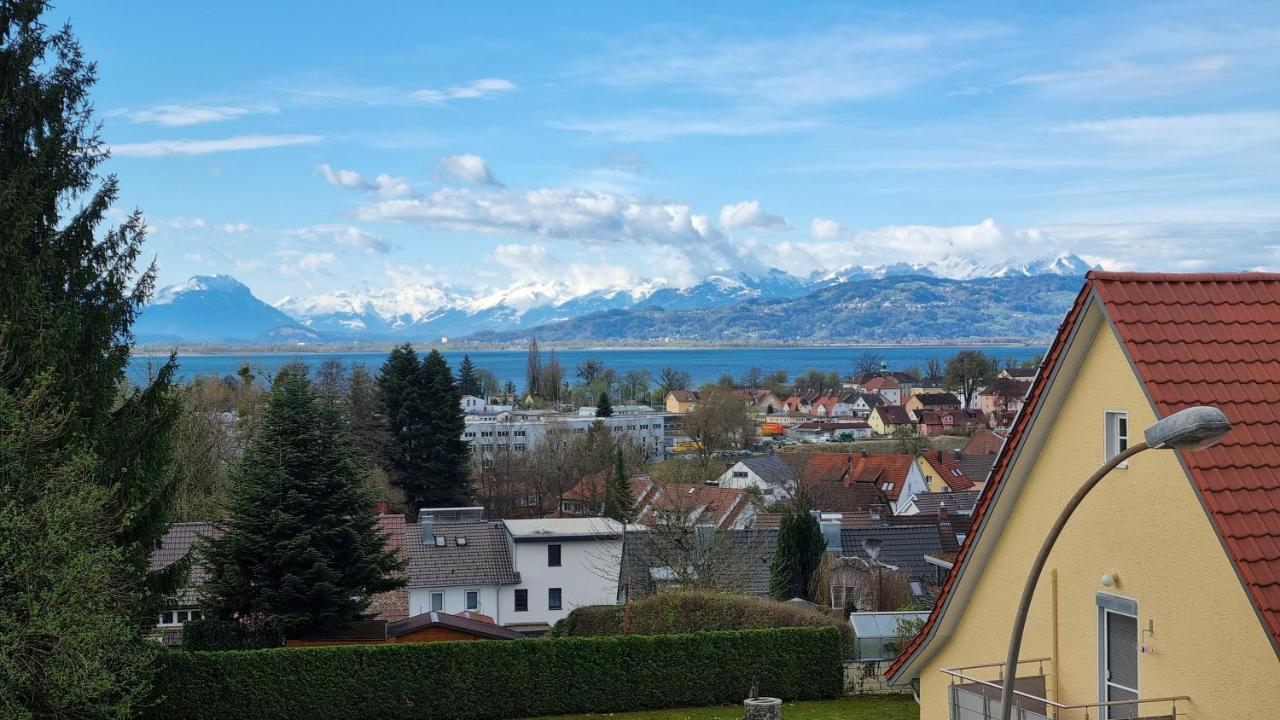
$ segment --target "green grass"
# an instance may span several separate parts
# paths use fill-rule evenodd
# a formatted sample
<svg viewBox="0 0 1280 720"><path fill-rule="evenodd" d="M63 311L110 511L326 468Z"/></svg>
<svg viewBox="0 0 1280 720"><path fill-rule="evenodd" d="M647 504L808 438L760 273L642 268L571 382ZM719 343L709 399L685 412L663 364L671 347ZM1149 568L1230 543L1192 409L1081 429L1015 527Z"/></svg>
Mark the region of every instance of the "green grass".
<svg viewBox="0 0 1280 720"><path fill-rule="evenodd" d="M826 701L784 703L783 720L918 720L919 714L918 707L910 696L858 696ZM743 710L740 706L730 706L646 711L633 713L572 715L539 718L536 720L585 720L593 718L609 718L615 720L741 720Z"/></svg>

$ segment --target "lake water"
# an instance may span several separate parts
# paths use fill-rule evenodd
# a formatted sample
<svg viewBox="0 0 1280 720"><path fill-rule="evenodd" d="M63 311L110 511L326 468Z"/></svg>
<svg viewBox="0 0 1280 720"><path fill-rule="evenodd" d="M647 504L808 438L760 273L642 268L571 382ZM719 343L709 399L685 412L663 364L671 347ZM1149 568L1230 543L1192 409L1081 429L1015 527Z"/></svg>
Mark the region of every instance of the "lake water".
<svg viewBox="0 0 1280 720"><path fill-rule="evenodd" d="M890 369L899 370L911 367L923 367L929 357L944 361L962 349L981 350L1002 360L1011 356L1024 361L1045 350L1041 346L979 346L880 347L708 348L636 349L625 348L556 350L567 377L571 378L577 364L589 359L597 360L621 373L634 369L647 369L656 377L660 369L670 366L689 373L694 386L715 381L725 373L739 379L753 365L768 372L783 368L792 378L810 368L847 374L853 371L857 358L871 351L884 358ZM387 352L336 352L332 353L179 354L180 377L233 374L246 361L260 378L268 376L290 361L301 360L315 367L326 360L338 359L347 364L363 363L375 372L386 358ZM503 382L510 380L523 388L527 353L523 350L466 350L477 367L490 370ZM153 356L136 356L131 360L130 375L135 380L145 379L148 365L164 360ZM443 354L455 370L465 352L460 350L444 350Z"/></svg>

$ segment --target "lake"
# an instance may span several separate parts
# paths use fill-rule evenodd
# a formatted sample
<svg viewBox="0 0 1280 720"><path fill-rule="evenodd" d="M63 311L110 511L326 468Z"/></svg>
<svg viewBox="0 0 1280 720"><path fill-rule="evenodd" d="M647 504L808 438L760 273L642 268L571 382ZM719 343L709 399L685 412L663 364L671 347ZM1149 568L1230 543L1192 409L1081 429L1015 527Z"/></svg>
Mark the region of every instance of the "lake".
<svg viewBox="0 0 1280 720"><path fill-rule="evenodd" d="M589 359L597 360L621 373L634 369L647 369L656 377L660 369L670 366L689 373L694 386L715 381L725 373L738 378L755 365L767 372L782 369L792 378L810 368L847 374L852 372L857 358L870 351L880 355L893 370L924 366L926 359L935 358L944 361L960 350L980 350L1003 360L1011 355L1022 362L1044 351L1043 347L1020 345L1013 346L986 345L976 346L813 347L629 349L623 348L556 350L567 379L571 378L577 364ZM347 364L363 363L375 372L387 356L387 352L357 352L305 353L179 354L180 377L233 374L243 363L248 363L259 377L266 377L290 361L301 360L314 367L328 359L337 359ZM477 367L490 370L503 382L511 379L519 388L524 386L526 355L525 350L443 350L443 354L455 369L465 353L469 354ZM135 381L145 379L148 365L164 361L156 356L134 356L128 372Z"/></svg>

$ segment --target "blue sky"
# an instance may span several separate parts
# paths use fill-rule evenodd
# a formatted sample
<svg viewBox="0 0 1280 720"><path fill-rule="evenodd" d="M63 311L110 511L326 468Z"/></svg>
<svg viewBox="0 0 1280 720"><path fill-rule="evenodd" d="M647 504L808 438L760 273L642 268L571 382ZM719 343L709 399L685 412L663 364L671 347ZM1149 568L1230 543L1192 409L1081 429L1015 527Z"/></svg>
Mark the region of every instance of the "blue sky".
<svg viewBox="0 0 1280 720"><path fill-rule="evenodd" d="M121 210L140 206L148 217L163 284L195 274L232 273L266 300L370 289L421 298L436 288L529 286L567 294L658 277L685 284L717 268L781 268L801 274L848 265L964 259L981 264L1073 251L1110 268L1177 270L1280 268L1280 4L1197 3L552 3L185 3L61 2L54 19L69 18L101 75L95 101L123 188Z"/></svg>

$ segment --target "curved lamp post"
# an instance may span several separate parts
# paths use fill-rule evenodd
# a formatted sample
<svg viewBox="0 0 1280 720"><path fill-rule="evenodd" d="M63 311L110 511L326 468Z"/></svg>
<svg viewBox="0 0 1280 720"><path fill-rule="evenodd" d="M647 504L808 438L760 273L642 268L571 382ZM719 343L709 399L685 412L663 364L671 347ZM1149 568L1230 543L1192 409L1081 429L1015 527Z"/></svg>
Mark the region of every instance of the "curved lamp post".
<svg viewBox="0 0 1280 720"><path fill-rule="evenodd" d="M1109 472L1129 458L1147 449L1169 449L1200 450L1214 445L1231 429L1231 425L1223 412L1216 407L1196 406L1178 412L1160 420L1144 431L1145 441L1129 447L1106 462L1078 489L1063 509L1050 531L1033 563L1020 599L1011 637L1005 668L1001 698L1001 719L1011 719L1016 671L1024 629L1037 582L1055 543L1072 514L1088 494Z"/></svg>

